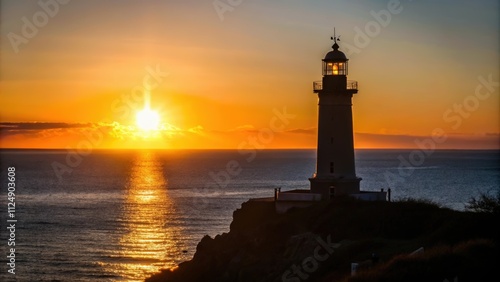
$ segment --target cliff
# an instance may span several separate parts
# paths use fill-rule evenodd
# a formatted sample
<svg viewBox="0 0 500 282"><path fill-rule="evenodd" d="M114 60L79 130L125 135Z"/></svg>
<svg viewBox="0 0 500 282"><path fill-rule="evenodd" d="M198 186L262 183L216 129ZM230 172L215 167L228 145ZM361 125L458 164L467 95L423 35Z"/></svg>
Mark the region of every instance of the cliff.
<svg viewBox="0 0 500 282"><path fill-rule="evenodd" d="M348 199L337 199L331 202L318 204L308 208L294 209L285 214L275 214L273 202L262 202L250 201L234 212L229 232L212 238L205 236L200 242L192 260L180 264L176 270L166 270L147 279L148 282L165 281L239 281L397 281L452 281L456 278L460 281L485 281L494 274L495 266L500 265L498 214L486 213L459 212L421 201L383 202L365 202ZM350 277L352 262L360 264L357 276ZM423 246L426 251L411 255L409 254Z"/></svg>

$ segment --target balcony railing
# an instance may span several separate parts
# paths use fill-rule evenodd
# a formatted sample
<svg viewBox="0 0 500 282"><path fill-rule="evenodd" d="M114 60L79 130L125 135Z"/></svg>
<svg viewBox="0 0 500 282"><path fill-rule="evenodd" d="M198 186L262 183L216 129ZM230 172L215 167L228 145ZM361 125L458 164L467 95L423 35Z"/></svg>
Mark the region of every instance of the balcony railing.
<svg viewBox="0 0 500 282"><path fill-rule="evenodd" d="M349 90L357 90L358 88L358 82L353 80L348 80L347 82L346 89ZM321 91L323 88L322 81L314 81L313 84L313 88L314 92Z"/></svg>

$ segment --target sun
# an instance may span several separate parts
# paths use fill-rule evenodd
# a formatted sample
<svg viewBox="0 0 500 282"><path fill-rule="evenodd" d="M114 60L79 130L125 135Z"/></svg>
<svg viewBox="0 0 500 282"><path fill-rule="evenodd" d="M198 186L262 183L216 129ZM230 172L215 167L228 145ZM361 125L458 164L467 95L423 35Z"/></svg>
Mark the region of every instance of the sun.
<svg viewBox="0 0 500 282"><path fill-rule="evenodd" d="M141 130L146 131L158 130L160 123L160 117L158 113L148 108L146 108L136 113L136 121L137 125Z"/></svg>

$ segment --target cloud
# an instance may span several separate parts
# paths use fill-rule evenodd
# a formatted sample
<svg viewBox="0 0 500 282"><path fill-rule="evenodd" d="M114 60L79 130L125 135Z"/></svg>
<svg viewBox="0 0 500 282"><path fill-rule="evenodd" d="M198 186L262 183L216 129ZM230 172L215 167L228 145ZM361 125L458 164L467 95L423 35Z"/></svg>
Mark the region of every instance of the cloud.
<svg viewBox="0 0 500 282"><path fill-rule="evenodd" d="M69 131L75 129L79 130L84 128L88 128L93 125L89 123L60 123L38 122L2 122L0 125L0 138L4 139L10 136L23 136L27 138L36 138L38 137L45 138L53 136L60 136L64 135Z"/></svg>
<svg viewBox="0 0 500 282"><path fill-rule="evenodd" d="M147 146L153 144L159 148L237 148L240 143L255 140L262 141L266 148L316 148L317 128L296 128L273 133L269 143L265 143L268 138L261 134L260 128L247 124L226 130L211 130L198 125L185 129L179 128L170 124L163 124L158 131L146 132L139 130L134 126L121 124L117 122L79 123L9 122L2 122L0 126L0 147L9 148L67 148L86 140L99 140L95 147L104 148L135 148ZM432 139L432 136L421 136L400 134L368 133L358 132L354 135L356 148L415 148L426 139ZM451 133L447 134L445 143L436 143L436 149L500 149L500 134L489 132L488 133L472 135Z"/></svg>
<svg viewBox="0 0 500 282"><path fill-rule="evenodd" d="M306 128L304 129L300 128L288 130L286 131L287 133L298 134L311 134L316 135L317 133L317 128L313 127L314 128Z"/></svg>
<svg viewBox="0 0 500 282"><path fill-rule="evenodd" d="M230 132L246 132L253 133L257 132L257 129L252 125L247 124L245 125L240 125L235 128L227 131Z"/></svg>
<svg viewBox="0 0 500 282"><path fill-rule="evenodd" d="M78 128L87 127L91 125L90 123L61 123L39 122L1 122L0 125L0 131L8 130L6 131L13 130L38 130L51 129L74 128Z"/></svg>
<svg viewBox="0 0 500 282"><path fill-rule="evenodd" d="M96 148L113 148L122 146L135 147L139 147L144 146L149 143L161 144L162 141L170 141L175 139L192 138L196 139L205 134L203 127L197 126L185 130L166 123L162 124L158 130L146 132L139 129L134 126L121 124L117 122L77 123L59 123L37 122L4 122L0 124L0 147L7 148L62 148L71 147L82 142L91 141Z"/></svg>
<svg viewBox="0 0 500 282"><path fill-rule="evenodd" d="M418 143L421 143L425 140L433 140L431 136L422 136L399 134L384 134L362 133L355 133L356 148L418 148ZM500 135L496 133L474 134L445 133L445 142L434 142L436 149L500 149Z"/></svg>

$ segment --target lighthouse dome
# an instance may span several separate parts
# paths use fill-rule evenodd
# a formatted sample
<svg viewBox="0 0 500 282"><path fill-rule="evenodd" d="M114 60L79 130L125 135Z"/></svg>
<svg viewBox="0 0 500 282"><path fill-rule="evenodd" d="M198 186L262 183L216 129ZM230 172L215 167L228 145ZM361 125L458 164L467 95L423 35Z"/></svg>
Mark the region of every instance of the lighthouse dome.
<svg viewBox="0 0 500 282"><path fill-rule="evenodd" d="M333 50L327 53L324 59L324 61L341 62L345 62L348 60L345 54L342 52L337 49L339 49L339 45L336 43L332 46Z"/></svg>

